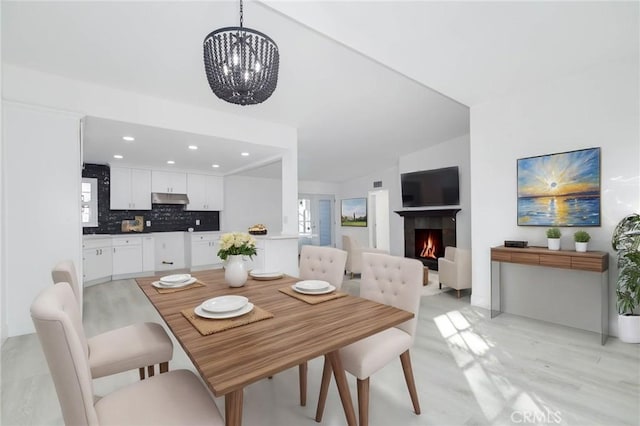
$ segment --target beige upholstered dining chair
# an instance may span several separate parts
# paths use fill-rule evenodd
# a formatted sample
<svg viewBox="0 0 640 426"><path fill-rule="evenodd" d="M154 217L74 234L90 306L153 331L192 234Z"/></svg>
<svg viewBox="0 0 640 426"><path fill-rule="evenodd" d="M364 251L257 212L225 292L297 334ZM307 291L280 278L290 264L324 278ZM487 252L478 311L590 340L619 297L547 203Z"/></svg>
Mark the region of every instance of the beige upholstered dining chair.
<svg viewBox="0 0 640 426"><path fill-rule="evenodd" d="M413 319L354 343L339 350L344 369L356 377L359 407L359 426L366 426L368 422L369 390L369 377L399 355L415 413L420 415L420 408L411 365L409 350L414 342L423 278L423 264L418 260L373 253L364 253L360 293L362 297L414 313ZM315 421L321 422L332 372L330 364L325 356L321 387Z"/></svg>
<svg viewBox="0 0 640 426"><path fill-rule="evenodd" d="M361 274L362 270L362 253L379 253L388 254L388 252L384 250L374 248L362 247L355 238L347 235L343 235L342 238L343 249L348 253L345 269L347 273L350 273L352 279L355 274Z"/></svg>
<svg viewBox="0 0 640 426"><path fill-rule="evenodd" d="M445 258L438 258L438 266L439 288L441 289L443 284L458 291L456 297L460 298L462 289L471 288L471 255L469 250L448 246L445 249Z"/></svg>
<svg viewBox="0 0 640 426"><path fill-rule="evenodd" d="M301 280L321 280L326 281L340 290L342 286L347 255L345 251L336 248L306 245L301 248L299 269ZM299 365L300 399L300 406L306 406L307 382L307 362Z"/></svg>
<svg viewBox="0 0 640 426"><path fill-rule="evenodd" d="M43 290L31 304L31 316L53 379L65 424L70 425L204 425L224 425L223 420L211 396L195 375L188 370L177 370L126 386L103 397L94 403L94 399L87 345L77 301L68 283L61 283Z"/></svg>
<svg viewBox="0 0 640 426"><path fill-rule="evenodd" d="M151 377L155 374L154 365L159 364L160 373L168 372L169 362L173 356L173 343L161 325L151 322L133 324L106 332L82 341L87 347L91 376L97 378L119 373L137 368L141 379L145 379L145 366L147 375ZM80 288L77 277L75 267L72 261L67 260L58 263L52 270L52 277L55 284L65 282L70 284L78 305Z"/></svg>

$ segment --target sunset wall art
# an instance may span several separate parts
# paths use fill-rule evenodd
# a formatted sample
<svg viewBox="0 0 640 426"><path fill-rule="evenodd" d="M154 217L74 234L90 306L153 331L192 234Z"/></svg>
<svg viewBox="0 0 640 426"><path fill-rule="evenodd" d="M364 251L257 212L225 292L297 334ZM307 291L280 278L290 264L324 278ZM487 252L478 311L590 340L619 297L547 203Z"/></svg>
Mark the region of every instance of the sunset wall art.
<svg viewBox="0 0 640 426"><path fill-rule="evenodd" d="M558 226L573 227L600 226L600 147L519 159L517 161L517 217L518 225L527 226Z"/></svg>

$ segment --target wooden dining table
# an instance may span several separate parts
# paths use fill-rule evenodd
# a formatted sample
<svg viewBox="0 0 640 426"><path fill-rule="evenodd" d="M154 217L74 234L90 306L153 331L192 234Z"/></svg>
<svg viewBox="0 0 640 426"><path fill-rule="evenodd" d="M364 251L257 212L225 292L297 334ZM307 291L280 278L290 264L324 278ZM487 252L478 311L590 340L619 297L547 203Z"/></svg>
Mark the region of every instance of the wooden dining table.
<svg viewBox="0 0 640 426"><path fill-rule="evenodd" d="M160 277L137 278L137 283L168 326L212 392L217 397L225 396L225 424L237 426L242 424L243 390L248 385L292 367L303 365L309 360L323 355L331 365L348 424L356 426L356 418L344 370L338 350L347 345L411 319L412 313L365 299L349 295L313 305L278 291L296 283L299 279L287 276L275 280L260 281L249 278L244 286L235 288L226 284L223 269L192 272L192 275L205 285L176 292L160 294L151 284ZM208 299L224 295L243 295L256 306L274 315L270 318L203 336L180 312L186 309L193 309Z"/></svg>

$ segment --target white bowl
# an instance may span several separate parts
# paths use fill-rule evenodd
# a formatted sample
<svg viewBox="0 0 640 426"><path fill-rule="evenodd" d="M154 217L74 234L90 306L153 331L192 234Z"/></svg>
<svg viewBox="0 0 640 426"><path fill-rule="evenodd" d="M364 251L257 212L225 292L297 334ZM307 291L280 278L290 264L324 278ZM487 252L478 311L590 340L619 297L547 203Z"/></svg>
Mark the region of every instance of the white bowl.
<svg viewBox="0 0 640 426"><path fill-rule="evenodd" d="M187 281L192 278L190 274L176 274L174 275L170 275L161 277L159 281L172 284L175 283L181 283Z"/></svg>
<svg viewBox="0 0 640 426"><path fill-rule="evenodd" d="M300 281L295 284L296 288L308 292L314 292L325 291L329 288L330 284L328 282L320 280L306 280L304 281Z"/></svg>

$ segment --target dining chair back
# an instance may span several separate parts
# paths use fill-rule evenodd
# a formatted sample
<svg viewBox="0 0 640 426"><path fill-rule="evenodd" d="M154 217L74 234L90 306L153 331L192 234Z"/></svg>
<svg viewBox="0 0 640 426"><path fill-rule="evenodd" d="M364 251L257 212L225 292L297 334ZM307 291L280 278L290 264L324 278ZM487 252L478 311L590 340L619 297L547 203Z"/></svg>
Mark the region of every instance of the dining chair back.
<svg viewBox="0 0 640 426"><path fill-rule="evenodd" d="M424 269L424 265L419 260L382 254L363 253L363 269L360 286L360 296L374 301L414 313L414 319L396 326L411 336L413 341L417 324Z"/></svg>
<svg viewBox="0 0 640 426"><path fill-rule="evenodd" d="M115 424L124 426L145 424L154 425L205 424L221 426L224 422L211 396L194 374L186 370L177 370L126 386L104 396L94 404L94 398L89 360L84 348L82 327L78 327L81 315L69 283L60 283L41 292L31 305L31 316L53 380L65 424L70 425L86 425Z"/></svg>
<svg viewBox="0 0 640 426"><path fill-rule="evenodd" d="M74 262L66 260L58 263L52 270L53 284L66 283L71 287L79 311L78 333L85 352L88 356L91 376L97 378L119 373L138 368L140 379L144 379L145 375L150 377L155 374L154 364L158 364L160 373L168 372L169 362L173 356L173 343L162 326L158 323L150 322L138 323L105 332L86 339L82 326L82 309L79 304L81 287L78 282Z"/></svg>
<svg viewBox="0 0 640 426"><path fill-rule="evenodd" d="M82 297L80 293L82 287L80 287L76 270L74 263L70 260L65 260L56 264L52 270L51 273L54 283L65 282L70 285L81 312L82 312Z"/></svg>
<svg viewBox="0 0 640 426"><path fill-rule="evenodd" d="M300 278L304 280L323 280L328 282L339 290L341 289L347 256L347 252L336 248L306 245L302 247L300 257Z"/></svg>
<svg viewBox="0 0 640 426"><path fill-rule="evenodd" d="M73 425L98 424L97 415L93 405L93 390L86 343L76 299L69 284L64 282L47 289L38 296L31 306L31 316L51 373L62 411L65 424Z"/></svg>
<svg viewBox="0 0 640 426"><path fill-rule="evenodd" d="M352 278L354 274L362 274L362 257L363 253L375 253L388 254L388 251L380 249L360 246L356 238L348 235L342 235L342 247L348 253L347 260L345 267L346 272L350 273Z"/></svg>

